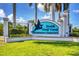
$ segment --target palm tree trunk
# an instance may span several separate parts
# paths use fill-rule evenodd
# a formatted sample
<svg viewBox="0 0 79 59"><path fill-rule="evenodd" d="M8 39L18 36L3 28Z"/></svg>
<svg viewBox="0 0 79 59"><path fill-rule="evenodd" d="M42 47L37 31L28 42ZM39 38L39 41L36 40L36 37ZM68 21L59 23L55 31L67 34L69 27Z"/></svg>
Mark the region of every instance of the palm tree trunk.
<svg viewBox="0 0 79 59"><path fill-rule="evenodd" d="M62 16L60 14L62 10L62 4L60 3L56 3L55 6L56 6L56 10L58 13L58 20L60 20L60 16Z"/></svg>
<svg viewBox="0 0 79 59"><path fill-rule="evenodd" d="M13 28L16 29L16 3L13 3Z"/></svg>
<svg viewBox="0 0 79 59"><path fill-rule="evenodd" d="M36 24L37 20L37 3L35 3L35 21L34 21Z"/></svg>
<svg viewBox="0 0 79 59"><path fill-rule="evenodd" d="M50 7L50 19L53 21L55 21L55 4L53 2L52 5Z"/></svg>
<svg viewBox="0 0 79 59"><path fill-rule="evenodd" d="M59 21L60 19L60 10L58 13Z"/></svg>

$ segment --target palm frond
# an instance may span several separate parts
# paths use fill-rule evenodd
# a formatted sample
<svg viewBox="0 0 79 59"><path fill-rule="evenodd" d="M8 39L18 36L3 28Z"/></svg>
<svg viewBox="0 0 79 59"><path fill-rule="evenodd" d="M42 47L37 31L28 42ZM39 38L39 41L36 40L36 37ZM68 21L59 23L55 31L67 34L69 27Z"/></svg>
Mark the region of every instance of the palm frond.
<svg viewBox="0 0 79 59"><path fill-rule="evenodd" d="M62 4L60 3L56 3L55 6L56 7L56 11L57 11L61 12L62 8Z"/></svg>
<svg viewBox="0 0 79 59"><path fill-rule="evenodd" d="M69 8L69 3L64 3L63 7L63 11L66 10L70 9Z"/></svg>
<svg viewBox="0 0 79 59"><path fill-rule="evenodd" d="M30 6L32 6L32 3L27 4Z"/></svg>
<svg viewBox="0 0 79 59"><path fill-rule="evenodd" d="M49 12L50 10L50 4L49 3L45 3L44 6L44 10L45 12Z"/></svg>

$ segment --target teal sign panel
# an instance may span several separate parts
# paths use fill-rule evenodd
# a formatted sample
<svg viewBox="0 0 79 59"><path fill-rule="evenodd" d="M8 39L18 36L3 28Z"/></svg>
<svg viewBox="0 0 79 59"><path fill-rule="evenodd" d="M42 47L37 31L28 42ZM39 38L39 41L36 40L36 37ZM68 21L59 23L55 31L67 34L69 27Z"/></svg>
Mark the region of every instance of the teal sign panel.
<svg viewBox="0 0 79 59"><path fill-rule="evenodd" d="M32 30L32 34L59 34L59 26L54 23L50 22L42 22L38 23L38 24L33 26Z"/></svg>

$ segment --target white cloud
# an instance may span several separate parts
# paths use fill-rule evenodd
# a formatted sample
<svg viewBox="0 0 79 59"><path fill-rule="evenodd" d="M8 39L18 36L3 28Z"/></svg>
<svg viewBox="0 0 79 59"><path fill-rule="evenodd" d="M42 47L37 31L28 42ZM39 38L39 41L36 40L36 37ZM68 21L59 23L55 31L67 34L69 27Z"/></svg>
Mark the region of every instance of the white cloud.
<svg viewBox="0 0 79 59"><path fill-rule="evenodd" d="M16 19L16 23L25 23L28 22L24 19L23 18L23 17L20 17ZM9 14L11 15L8 15L9 21L12 22L13 22L13 14Z"/></svg>
<svg viewBox="0 0 79 59"><path fill-rule="evenodd" d="M23 19L25 18L19 17L20 18L16 19L16 23L24 26L24 25L27 26L27 20Z"/></svg>
<svg viewBox="0 0 79 59"><path fill-rule="evenodd" d="M19 17L17 20L16 18L16 22L19 23L27 23L27 20L23 19L25 18Z"/></svg>
<svg viewBox="0 0 79 59"><path fill-rule="evenodd" d="M45 15L41 18L44 19L50 19L50 15Z"/></svg>
<svg viewBox="0 0 79 59"><path fill-rule="evenodd" d="M0 17L6 17L5 13L3 9L0 9Z"/></svg>
<svg viewBox="0 0 79 59"><path fill-rule="evenodd" d="M22 17L20 17L16 19L16 24L26 25L27 27L27 20L26 20ZM8 15L9 21L12 22L13 22L13 14L9 14L11 15Z"/></svg>
<svg viewBox="0 0 79 59"><path fill-rule="evenodd" d="M73 12L78 13L79 13L79 9L75 10L73 10Z"/></svg>
<svg viewBox="0 0 79 59"><path fill-rule="evenodd" d="M49 12L45 14L42 18L43 19L50 19L50 12Z"/></svg>
<svg viewBox="0 0 79 59"><path fill-rule="evenodd" d="M1 18L0 23L3 23L3 20Z"/></svg>
<svg viewBox="0 0 79 59"><path fill-rule="evenodd" d="M37 6L39 10L44 12L44 6L42 4L38 4L38 6Z"/></svg>
<svg viewBox="0 0 79 59"><path fill-rule="evenodd" d="M6 17L8 17L10 22L13 22L13 14L11 14Z"/></svg>

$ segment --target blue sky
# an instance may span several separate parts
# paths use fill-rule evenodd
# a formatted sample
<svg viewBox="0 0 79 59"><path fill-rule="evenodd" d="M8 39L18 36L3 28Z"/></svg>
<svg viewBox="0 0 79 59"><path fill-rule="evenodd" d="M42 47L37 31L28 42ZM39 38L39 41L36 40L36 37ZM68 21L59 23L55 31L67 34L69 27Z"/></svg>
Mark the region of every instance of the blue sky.
<svg viewBox="0 0 79 59"><path fill-rule="evenodd" d="M34 3L30 8L27 3L20 3L16 5L16 16L17 22L21 22L24 21L24 22L28 20L33 20L34 18ZM69 7L70 13L70 23L74 26L75 26L79 27L79 4L77 3L72 3L72 5L71 3ZM0 21L2 21L2 17L3 17L7 16L10 20L11 22L12 20L12 14L13 16L12 12L13 8L12 10L12 4L6 3L0 3ZM49 13L44 12L43 8L42 10L43 6L39 4L38 7L38 19L40 19L41 21L42 18L49 17ZM56 17L57 19L57 14Z"/></svg>

